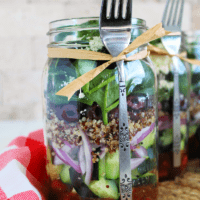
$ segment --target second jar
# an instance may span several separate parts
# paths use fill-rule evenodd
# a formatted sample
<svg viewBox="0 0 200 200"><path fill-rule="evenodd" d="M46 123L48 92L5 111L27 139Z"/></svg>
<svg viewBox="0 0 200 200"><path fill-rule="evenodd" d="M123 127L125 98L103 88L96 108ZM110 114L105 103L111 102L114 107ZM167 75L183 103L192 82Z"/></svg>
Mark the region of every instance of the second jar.
<svg viewBox="0 0 200 200"><path fill-rule="evenodd" d="M171 180L182 173L185 168L186 168L188 159L187 150L187 146L189 126L189 96L190 74L189 67L187 68L185 63L179 59L178 64L178 83L175 84L179 85L178 87L179 99L180 123L180 128L179 126L180 134L180 148L179 146L180 154L180 163L177 167L175 163L174 152L174 131L173 127L176 122L173 116L174 110L174 75L175 69L171 57L167 55L152 55L150 56L156 68L158 79L158 118L159 140L158 144L159 150L159 180L162 181L167 180ZM154 45L162 49L164 49L160 39L159 39L151 43ZM183 45L181 49L183 51Z"/></svg>

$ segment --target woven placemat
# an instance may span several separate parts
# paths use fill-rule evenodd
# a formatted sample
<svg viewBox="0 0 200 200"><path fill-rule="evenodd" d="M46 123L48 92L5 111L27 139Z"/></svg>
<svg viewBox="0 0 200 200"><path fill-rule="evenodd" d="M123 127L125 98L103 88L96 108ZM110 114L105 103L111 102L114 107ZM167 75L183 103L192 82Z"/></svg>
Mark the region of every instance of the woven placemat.
<svg viewBox="0 0 200 200"><path fill-rule="evenodd" d="M200 200L200 172L199 161L198 159L196 160L190 161L186 170L180 177L175 177L177 178L173 181L167 181L159 183L159 193L158 200Z"/></svg>

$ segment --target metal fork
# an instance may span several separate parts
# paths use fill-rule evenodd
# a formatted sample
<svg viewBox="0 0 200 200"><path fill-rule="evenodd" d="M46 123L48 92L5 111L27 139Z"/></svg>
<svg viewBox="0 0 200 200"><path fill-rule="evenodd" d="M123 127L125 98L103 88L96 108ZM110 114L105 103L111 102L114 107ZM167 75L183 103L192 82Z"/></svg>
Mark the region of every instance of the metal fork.
<svg viewBox="0 0 200 200"><path fill-rule="evenodd" d="M129 45L131 37L131 28L132 6L132 0L127 0L126 13L125 18L123 15L123 0L119 0L118 11L117 16L115 16L116 0L112 0L109 17L107 17L108 0L103 0L102 2L99 27L101 39L103 43L109 52L113 57L117 56ZM124 65L124 61L118 61L117 64L118 69L119 85L119 151L120 173L120 189L121 199L132 200L132 180L131 175L130 154L129 131L128 125L127 106L126 93L125 78Z"/></svg>
<svg viewBox="0 0 200 200"><path fill-rule="evenodd" d="M162 43L167 51L171 54L178 54L181 44L181 28L182 19L184 3L184 0L167 0L167 1L164 12L162 22L164 28L168 31L175 32L179 32L180 34L174 35L165 36L161 38ZM181 163L180 143L181 139L180 126L180 103L179 82L179 73L178 75L179 67L179 58L175 56L173 57L172 57L174 69L174 88L173 107L174 105L173 112L173 159L174 167L180 167Z"/></svg>

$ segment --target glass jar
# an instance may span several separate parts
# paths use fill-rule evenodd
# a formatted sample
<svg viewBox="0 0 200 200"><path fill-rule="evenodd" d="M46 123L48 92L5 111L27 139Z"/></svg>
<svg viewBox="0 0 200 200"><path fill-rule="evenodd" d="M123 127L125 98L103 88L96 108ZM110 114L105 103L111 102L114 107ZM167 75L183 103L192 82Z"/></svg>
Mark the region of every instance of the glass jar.
<svg viewBox="0 0 200 200"><path fill-rule="evenodd" d="M188 129L189 101L189 91L188 87L189 83L189 74L184 62L179 59L179 66L178 75L179 79L180 117L180 131L181 135L180 148L180 158L181 162L178 168L174 163L173 140L173 124L174 92L174 69L172 60L169 56L165 55L155 55L151 54L150 57L154 64L156 68L158 80L158 124L159 140L158 144L159 148L159 181L169 180L173 180L176 176L180 175L182 171L186 168L188 159L187 152ZM152 44L162 49L165 49L161 42L161 38L157 40L152 42ZM182 45L180 52L184 49Z"/></svg>
<svg viewBox="0 0 200 200"><path fill-rule="evenodd" d="M189 159L200 158L200 107L200 66L190 64L191 68L191 73L192 77L191 82L191 96L190 105L191 103L190 110L191 125L190 128L190 139L188 144L189 146ZM187 48L187 52L188 58L196 59L200 60L200 31L195 31L197 32L187 32L187 42L186 44Z"/></svg>
<svg viewBox="0 0 200 200"><path fill-rule="evenodd" d="M119 97L118 74L116 64L112 64L96 77L74 94L69 101L67 97L55 95L59 90L78 77L103 63L103 61L86 60L63 58L49 58L44 70L43 77L44 91L43 89L44 119L45 127L44 129L46 141L48 162L47 167L47 171L51 179L52 195L59 199L79 199L83 198L88 199L120 199L119 188L119 138L118 134L119 112ZM142 60L125 62L126 85L127 91L127 102L129 127L131 150L131 163L133 190L133 199L157 199L157 160L156 137L157 127L156 117L157 103L156 98L157 90L155 70L151 61L148 57ZM50 40L49 47L76 49L83 49L101 52L108 53L101 41L99 34L99 29L98 18L80 18L55 21L50 23L50 30L48 33ZM147 30L145 20L132 18L132 41ZM147 48L146 44L128 54L131 55Z"/></svg>

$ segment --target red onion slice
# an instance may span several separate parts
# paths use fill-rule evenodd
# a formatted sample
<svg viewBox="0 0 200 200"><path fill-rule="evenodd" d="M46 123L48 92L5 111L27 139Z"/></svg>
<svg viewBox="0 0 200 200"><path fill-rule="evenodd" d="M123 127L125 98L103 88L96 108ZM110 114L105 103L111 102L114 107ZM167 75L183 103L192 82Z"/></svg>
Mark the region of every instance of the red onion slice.
<svg viewBox="0 0 200 200"><path fill-rule="evenodd" d="M153 123L149 126L144 128L140 131L135 134L137 135L135 135L130 143L131 146L133 146L139 143L143 140L153 131L155 124L156 123ZM134 148L132 147L131 147L132 149Z"/></svg>
<svg viewBox="0 0 200 200"><path fill-rule="evenodd" d="M56 165L60 165L65 164L57 155L57 153L54 157L54 161L53 164Z"/></svg>
<svg viewBox="0 0 200 200"><path fill-rule="evenodd" d="M131 170L133 170L139 166L142 162L145 162L143 161L147 158L132 158L131 161Z"/></svg>
<svg viewBox="0 0 200 200"><path fill-rule="evenodd" d="M64 153L66 152L61 149L59 149L60 152L64 159L65 157L66 160L69 164L71 166L79 173L81 173L81 169L79 165L79 162L75 160L74 160L66 153Z"/></svg>
<svg viewBox="0 0 200 200"><path fill-rule="evenodd" d="M80 148L78 158L79 156L79 160L81 171L82 171L82 175L85 174L86 170L86 162L85 158L83 144Z"/></svg>
<svg viewBox="0 0 200 200"><path fill-rule="evenodd" d="M137 158L146 158L148 156L148 152L147 151L143 146L140 146L136 148L133 152L134 156Z"/></svg>
<svg viewBox="0 0 200 200"><path fill-rule="evenodd" d="M64 145L65 144L62 148L63 151L67 153L69 153L71 151L72 147L67 141L64 141Z"/></svg>
<svg viewBox="0 0 200 200"><path fill-rule="evenodd" d="M65 140L63 141L65 145L66 146L70 148L76 147L75 146L73 143L72 145L67 141Z"/></svg>
<svg viewBox="0 0 200 200"><path fill-rule="evenodd" d="M61 161L67 165L69 165L69 164L66 160L61 154L59 151L59 149L55 148L52 144L52 147L56 155Z"/></svg>
<svg viewBox="0 0 200 200"><path fill-rule="evenodd" d="M78 161L73 160L64 150L55 148L53 145L52 146L54 150L54 151L60 160L64 162L66 164L71 166L79 173L81 173L81 169L79 165Z"/></svg>
<svg viewBox="0 0 200 200"><path fill-rule="evenodd" d="M88 185L89 185L89 184L91 180L93 167L92 156L91 154L92 150L91 145L89 139L86 134L82 131L80 127L79 128L80 132L82 137L83 145L85 155L86 163L86 169L85 184Z"/></svg>

